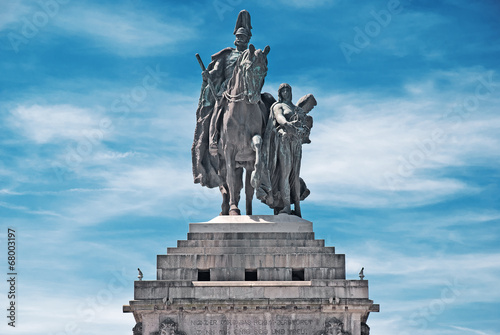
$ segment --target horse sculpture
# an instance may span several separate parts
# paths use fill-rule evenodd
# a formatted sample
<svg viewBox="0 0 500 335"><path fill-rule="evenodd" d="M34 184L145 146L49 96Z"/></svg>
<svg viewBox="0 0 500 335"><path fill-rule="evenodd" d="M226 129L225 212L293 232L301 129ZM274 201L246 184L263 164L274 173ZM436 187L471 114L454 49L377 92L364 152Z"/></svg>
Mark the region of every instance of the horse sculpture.
<svg viewBox="0 0 500 335"><path fill-rule="evenodd" d="M241 54L237 62L231 79L223 95L221 103L222 115L220 130L220 139L218 149L220 162L219 169L219 174L223 182L221 189L223 200L221 215L240 215L238 204L243 186L243 167L246 171L245 182L246 206L246 215L252 215L252 200L255 188L259 185L262 174L263 164L261 148L262 144L262 136L267 122L269 111L263 102L261 96L261 91L267 71L267 55L270 50L269 46L265 47L264 52L260 49L256 50L251 43L248 49Z"/></svg>

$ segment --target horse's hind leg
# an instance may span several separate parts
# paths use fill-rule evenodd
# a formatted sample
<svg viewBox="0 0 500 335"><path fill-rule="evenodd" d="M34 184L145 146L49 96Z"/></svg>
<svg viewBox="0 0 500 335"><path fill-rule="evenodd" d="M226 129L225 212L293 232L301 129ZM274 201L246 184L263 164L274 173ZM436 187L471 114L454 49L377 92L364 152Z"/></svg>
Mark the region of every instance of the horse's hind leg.
<svg viewBox="0 0 500 335"><path fill-rule="evenodd" d="M295 151L300 153L298 157L299 158L295 157L295 161L293 163L293 168L291 174L292 179L290 184L292 200L294 204L294 215L301 217L300 199L301 195L301 184L299 174L300 176L300 168L301 150Z"/></svg>
<svg viewBox="0 0 500 335"><path fill-rule="evenodd" d="M246 204L246 215L252 215L252 201L254 193L254 189L251 183L251 180L252 170L246 169L245 178L245 184Z"/></svg>
<svg viewBox="0 0 500 335"><path fill-rule="evenodd" d="M294 204L294 209L293 214L297 216L302 217L301 215L300 200L300 188L301 190L300 184L300 180L298 174L298 172L294 171L293 181L290 186L291 186L292 191L291 189L292 200Z"/></svg>
<svg viewBox="0 0 500 335"><path fill-rule="evenodd" d="M234 197L235 205L238 207L240 199L240 195L241 191L243 188L243 169L242 167L238 167L235 171L235 192Z"/></svg>
<svg viewBox="0 0 500 335"><path fill-rule="evenodd" d="M294 203L294 209L293 214L299 217L303 217L301 216L300 199L297 199Z"/></svg>

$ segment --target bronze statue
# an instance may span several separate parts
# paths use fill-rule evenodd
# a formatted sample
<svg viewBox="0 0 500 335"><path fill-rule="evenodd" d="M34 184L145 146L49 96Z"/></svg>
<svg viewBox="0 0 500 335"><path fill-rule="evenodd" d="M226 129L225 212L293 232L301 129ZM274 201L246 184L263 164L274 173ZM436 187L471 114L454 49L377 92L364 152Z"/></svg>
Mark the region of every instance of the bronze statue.
<svg viewBox="0 0 500 335"><path fill-rule="evenodd" d="M251 34L250 14L244 10L239 13L234 32L236 48L227 48L214 55L209 66L205 69L200 57L196 55L202 68L203 83L197 113L197 123L192 151L194 182L210 188L218 186L223 197L221 215L240 215L238 204L243 183L243 167L246 171L246 214L251 215L254 190L250 181L253 173L254 181L262 174L255 169L260 171L263 167L260 161L261 136L264 131L269 108L261 100L261 91L267 71L267 54L270 49L268 45L264 50L257 50L252 45L247 49ZM252 184L260 184L257 180Z"/></svg>
<svg viewBox="0 0 500 335"><path fill-rule="evenodd" d="M252 215L252 200L254 192L254 185L259 185L264 168L261 150L263 132L265 128L267 117L267 109L261 98L261 91L267 71L267 55L270 49L268 45L264 50L256 50L254 46L250 45L249 49L244 52L238 60L233 75L223 96L220 109L223 116L220 132L220 144L218 148L221 163L220 174L227 186L229 205L228 215L240 215L238 204L242 187L243 167L246 171L245 185L246 203L246 215ZM223 213L225 208L223 202Z"/></svg>
<svg viewBox="0 0 500 335"><path fill-rule="evenodd" d="M203 82L197 112L197 122L192 149L192 158L194 182L210 188L219 187L222 197L221 215L240 215L238 205L243 184L243 168L245 171L246 215L252 215L252 196L257 189L257 198L274 209L275 214L284 213L301 216L300 202L310 193L300 175L300 169L303 143L311 143L309 137L312 126L312 117L307 114L316 104L314 97L309 94L300 99L296 106L292 102L291 86L283 83L278 90L278 102L268 93L261 93L267 71L267 55L270 49L268 45L263 51L249 44L252 28L249 13L244 10L239 13L234 31L236 48L227 48L212 56L212 61L206 69L200 56L196 55L202 69Z"/></svg>
<svg viewBox="0 0 500 335"><path fill-rule="evenodd" d="M310 143L309 135L313 124L311 116L307 115L317 103L313 95L309 94L301 98L296 106L292 101L292 90L290 84L282 83L278 91L278 101L271 106L268 123L264 139L264 158L267 164L267 172L257 192L257 197L263 202L273 208L276 214L285 213L301 216L300 201L305 199L310 193L300 175L300 169L303 143ZM294 210L290 209L293 203Z"/></svg>
<svg viewBox="0 0 500 335"><path fill-rule="evenodd" d="M192 149L192 153L194 182L210 188L221 186L221 181L218 174L219 166L218 158L216 154L218 145L221 116L220 103L229 81L232 77L235 65L240 55L247 49L251 36L251 25L249 13L245 9L239 13L234 31L235 39L234 43L236 48L228 47L213 55L212 60L206 70L200 58L197 54L198 60L203 69L202 74L203 81L196 115L197 121ZM212 155L208 152L211 148Z"/></svg>

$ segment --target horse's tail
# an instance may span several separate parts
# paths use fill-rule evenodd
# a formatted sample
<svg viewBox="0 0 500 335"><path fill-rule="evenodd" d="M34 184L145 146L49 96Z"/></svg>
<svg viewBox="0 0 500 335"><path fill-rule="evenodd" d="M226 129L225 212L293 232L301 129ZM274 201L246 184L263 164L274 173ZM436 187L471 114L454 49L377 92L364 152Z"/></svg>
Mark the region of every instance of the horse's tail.
<svg viewBox="0 0 500 335"><path fill-rule="evenodd" d="M263 103L263 107L261 104L261 108L263 119L263 133L266 128L270 113L271 107L276 101L274 97L269 93L265 92L261 94L261 99Z"/></svg>
<svg viewBox="0 0 500 335"><path fill-rule="evenodd" d="M255 161L254 168L251 175L251 184L255 190L260 186L264 168L264 163L262 151L262 138L259 134L252 136L252 141L251 146L255 153Z"/></svg>

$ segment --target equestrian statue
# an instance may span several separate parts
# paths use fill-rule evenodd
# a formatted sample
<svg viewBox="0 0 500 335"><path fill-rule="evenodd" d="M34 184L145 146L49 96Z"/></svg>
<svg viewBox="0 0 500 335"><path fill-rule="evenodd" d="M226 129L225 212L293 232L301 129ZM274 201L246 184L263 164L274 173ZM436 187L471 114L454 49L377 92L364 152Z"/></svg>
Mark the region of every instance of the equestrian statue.
<svg viewBox="0 0 500 335"><path fill-rule="evenodd" d="M270 50L268 45L262 51L249 44L252 26L249 13L245 10L239 13L234 31L236 48L226 48L212 56L210 63L206 69L200 56L195 54L201 67L203 81L196 115L197 121L192 149L192 161L194 182L210 188L218 187L222 196L221 215L241 215L238 206L241 191L245 186L246 204L246 215L252 215L252 201L255 190L259 199L274 209L275 214L283 213L301 215L299 201L303 199L310 193L299 175L302 143L310 143L309 136L312 120L308 113L316 103L312 95L304 96L295 107L291 102L291 88L288 84L289 93L279 91L278 103L271 94L261 92L267 72L267 56ZM243 184L243 173L245 169L245 179ZM292 212L291 203L295 206Z"/></svg>

